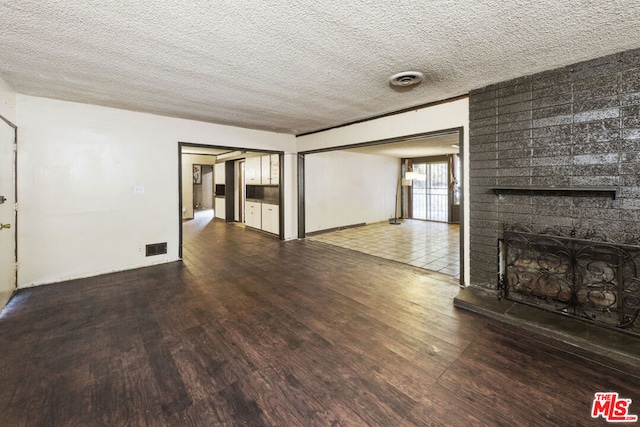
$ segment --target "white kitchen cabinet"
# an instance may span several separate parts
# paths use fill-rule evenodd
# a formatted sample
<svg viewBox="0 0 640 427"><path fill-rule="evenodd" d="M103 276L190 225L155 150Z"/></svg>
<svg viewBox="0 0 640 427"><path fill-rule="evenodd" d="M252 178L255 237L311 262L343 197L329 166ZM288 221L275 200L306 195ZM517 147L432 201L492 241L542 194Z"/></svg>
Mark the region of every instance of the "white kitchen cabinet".
<svg viewBox="0 0 640 427"><path fill-rule="evenodd" d="M225 162L222 163L216 163L214 166L214 190L215 194L214 203L214 214L216 218L222 219L226 219L226 213L225 198L224 193L220 194L216 193L224 188L226 178L225 173ZM218 189L221 185L223 188Z"/></svg>
<svg viewBox="0 0 640 427"><path fill-rule="evenodd" d="M263 203L261 207L262 219L262 230L275 234L279 234L279 206L270 204Z"/></svg>
<svg viewBox="0 0 640 427"><path fill-rule="evenodd" d="M270 157L271 156L267 155L261 157L261 184L266 185L270 184L271 183L270 174Z"/></svg>
<svg viewBox="0 0 640 427"><path fill-rule="evenodd" d="M220 197L216 197L214 200L215 203L214 208L215 217L221 219L226 219L226 202L225 198Z"/></svg>
<svg viewBox="0 0 640 427"><path fill-rule="evenodd" d="M245 201L245 224L250 227L261 229L262 227L262 210L260 202Z"/></svg>
<svg viewBox="0 0 640 427"><path fill-rule="evenodd" d="M254 157L250 157L246 158L245 163L245 179L247 185L258 185L262 183L261 168L261 157L258 156Z"/></svg>
<svg viewBox="0 0 640 427"><path fill-rule="evenodd" d="M271 174L270 172L271 180L271 184L274 185L278 185L279 183L279 155L277 154L272 154L270 157L270 164Z"/></svg>
<svg viewBox="0 0 640 427"><path fill-rule="evenodd" d="M261 183L264 185L279 185L279 156L276 154L261 156Z"/></svg>
<svg viewBox="0 0 640 427"><path fill-rule="evenodd" d="M216 163L214 166L214 183L217 184L225 184L225 164L224 162L222 163Z"/></svg>

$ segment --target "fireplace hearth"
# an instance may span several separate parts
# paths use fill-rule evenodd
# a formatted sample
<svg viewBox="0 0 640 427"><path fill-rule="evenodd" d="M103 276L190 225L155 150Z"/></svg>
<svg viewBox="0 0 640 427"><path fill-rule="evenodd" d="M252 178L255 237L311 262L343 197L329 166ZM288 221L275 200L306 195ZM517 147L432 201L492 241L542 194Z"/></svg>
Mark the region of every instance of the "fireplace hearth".
<svg viewBox="0 0 640 427"><path fill-rule="evenodd" d="M541 232L535 232L521 225L505 228L500 245L500 279L498 285L499 297L504 298L595 323L631 334L640 336L640 279L639 275L640 261L640 245L608 242L604 236L591 232L579 236L577 230L547 229Z"/></svg>

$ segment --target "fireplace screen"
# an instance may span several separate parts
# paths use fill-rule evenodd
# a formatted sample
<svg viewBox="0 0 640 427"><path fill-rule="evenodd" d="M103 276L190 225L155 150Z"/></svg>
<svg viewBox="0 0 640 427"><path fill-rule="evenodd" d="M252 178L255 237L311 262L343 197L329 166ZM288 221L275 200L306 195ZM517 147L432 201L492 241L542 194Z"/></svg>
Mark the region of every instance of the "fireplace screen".
<svg viewBox="0 0 640 427"><path fill-rule="evenodd" d="M619 328L636 335L640 335L640 321L636 321L640 312L640 280L638 276L638 269L640 262L640 247L615 244L552 234L538 234L516 231L505 231L502 248L500 291L506 298L595 322L610 327Z"/></svg>

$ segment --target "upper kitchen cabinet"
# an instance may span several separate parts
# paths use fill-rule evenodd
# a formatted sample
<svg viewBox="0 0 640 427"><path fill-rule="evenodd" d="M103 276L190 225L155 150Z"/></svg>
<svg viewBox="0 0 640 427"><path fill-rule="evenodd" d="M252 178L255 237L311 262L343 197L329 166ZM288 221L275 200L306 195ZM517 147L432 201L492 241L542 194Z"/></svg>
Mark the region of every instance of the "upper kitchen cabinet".
<svg viewBox="0 0 640 427"><path fill-rule="evenodd" d="M266 155L261 157L261 183L264 185L279 185L279 158L278 154L272 154L270 155Z"/></svg>
<svg viewBox="0 0 640 427"><path fill-rule="evenodd" d="M245 174L246 184L251 185L258 185L262 183L261 170L261 157L255 156L257 157L250 157L246 158L245 163Z"/></svg>

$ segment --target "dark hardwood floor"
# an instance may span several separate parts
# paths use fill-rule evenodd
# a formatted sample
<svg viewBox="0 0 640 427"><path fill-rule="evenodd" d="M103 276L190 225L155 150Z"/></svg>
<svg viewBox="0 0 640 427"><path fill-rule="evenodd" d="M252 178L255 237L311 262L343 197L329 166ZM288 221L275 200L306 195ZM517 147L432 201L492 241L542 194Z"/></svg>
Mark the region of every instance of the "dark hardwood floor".
<svg viewBox="0 0 640 427"><path fill-rule="evenodd" d="M607 425L603 419L590 418L594 392L613 391L633 401L629 412L640 415L640 375L638 368L612 363L539 336L453 308L452 300L458 291L456 281L445 276L318 242L305 241L281 242L263 234L218 221L195 220L185 223L185 261L20 291L0 317L0 426L423 426L522 425L563 426Z"/></svg>

